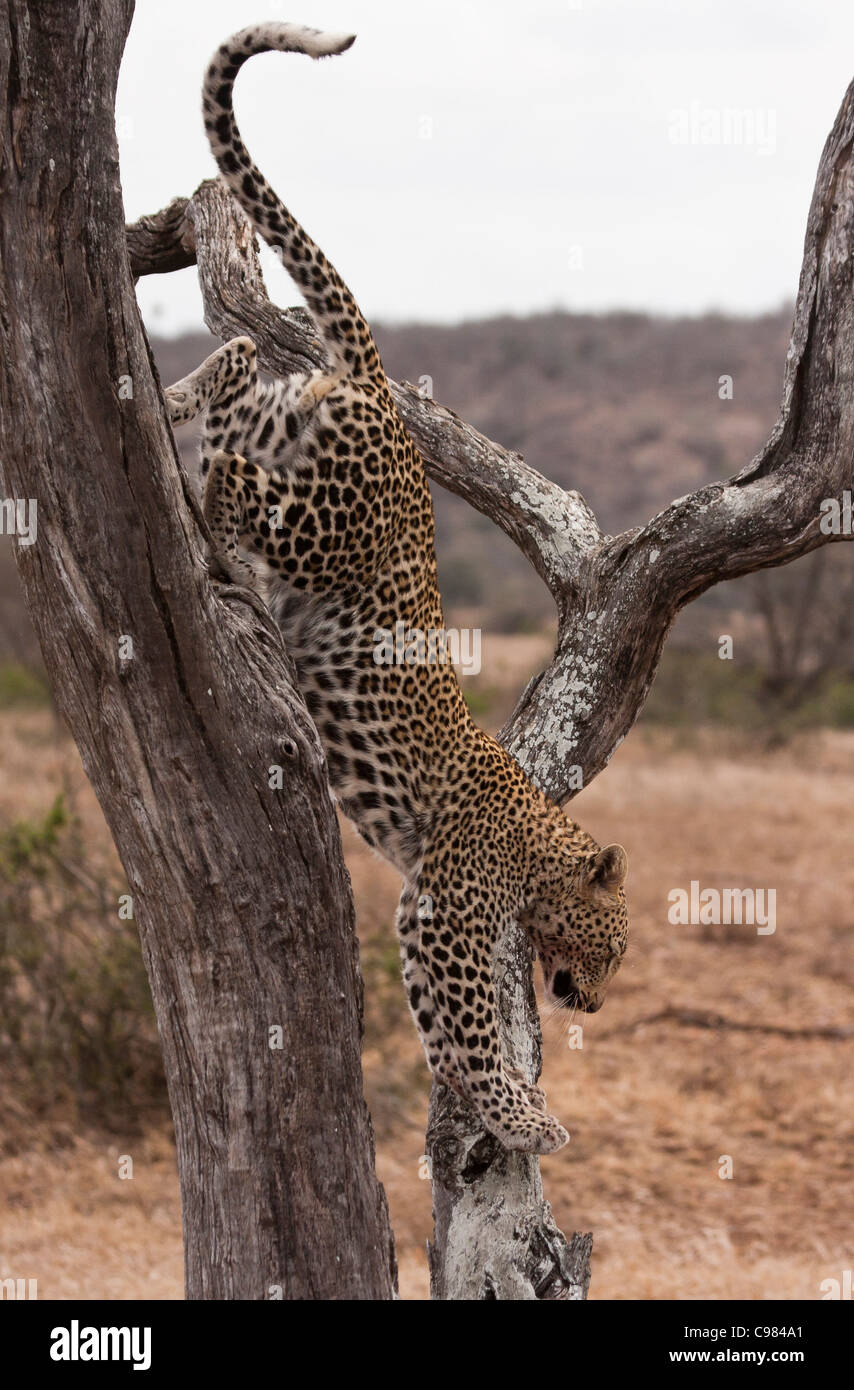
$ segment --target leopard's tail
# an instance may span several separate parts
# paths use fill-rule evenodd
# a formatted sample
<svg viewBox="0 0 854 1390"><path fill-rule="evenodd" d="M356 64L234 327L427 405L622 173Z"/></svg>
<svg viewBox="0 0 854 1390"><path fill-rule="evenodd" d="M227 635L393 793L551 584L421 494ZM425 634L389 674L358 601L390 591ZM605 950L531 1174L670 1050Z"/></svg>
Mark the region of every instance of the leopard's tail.
<svg viewBox="0 0 854 1390"><path fill-rule="evenodd" d="M316 59L346 51L354 41L354 35L330 34L288 23L272 22L245 28L222 45L211 60L203 86L203 115L211 148L223 178L256 227L257 231L278 255L303 294L336 367L356 379L385 383L379 355L369 328L354 299L339 274L276 195L254 163L243 144L233 113L233 84L238 71L250 56L272 50L302 53Z"/></svg>

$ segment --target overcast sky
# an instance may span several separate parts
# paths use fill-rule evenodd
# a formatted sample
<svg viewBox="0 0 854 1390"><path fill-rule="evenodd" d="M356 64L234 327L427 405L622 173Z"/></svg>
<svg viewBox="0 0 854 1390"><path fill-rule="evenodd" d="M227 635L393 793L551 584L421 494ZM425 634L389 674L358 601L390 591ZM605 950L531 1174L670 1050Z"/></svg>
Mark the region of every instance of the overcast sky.
<svg viewBox="0 0 854 1390"><path fill-rule="evenodd" d="M236 85L236 110L246 143L262 170L338 267L370 319L440 321L549 309L600 310L624 307L679 313L715 308L750 313L776 307L796 290L806 216L820 152L854 69L854 7L849 0L560 0L435 0L419 4L371 0L138 0L116 102L123 182L128 218L154 211L214 172L200 120L200 84L207 58L225 36L258 19L288 19L359 36L350 52L320 64L289 54L252 58ZM194 271L140 281L140 302L152 330L172 333L202 325ZM286 274L268 257L270 293L282 304L299 302Z"/></svg>

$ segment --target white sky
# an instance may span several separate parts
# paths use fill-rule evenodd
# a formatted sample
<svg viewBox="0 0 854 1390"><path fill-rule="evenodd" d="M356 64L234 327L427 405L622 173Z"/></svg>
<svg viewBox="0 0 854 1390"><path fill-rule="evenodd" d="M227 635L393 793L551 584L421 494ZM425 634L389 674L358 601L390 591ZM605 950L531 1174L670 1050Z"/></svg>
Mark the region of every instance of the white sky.
<svg viewBox="0 0 854 1390"><path fill-rule="evenodd" d="M639 0L434 0L420 4L375 0L138 0L116 102L127 217L154 211L214 173L200 118L200 84L207 58L228 34L259 19L280 18L359 35L353 50L317 65L296 54L253 58L238 78L235 106L244 137L258 165L341 271L370 319L449 321L508 312L634 308L675 313L717 308L748 313L776 307L796 290L805 222L820 152L854 69L854 6L847 0ZM162 333L202 326L194 270L140 281L140 301L150 328ZM282 305L299 301L284 271L267 257L270 292ZM743 113L740 128L722 129L726 110Z"/></svg>

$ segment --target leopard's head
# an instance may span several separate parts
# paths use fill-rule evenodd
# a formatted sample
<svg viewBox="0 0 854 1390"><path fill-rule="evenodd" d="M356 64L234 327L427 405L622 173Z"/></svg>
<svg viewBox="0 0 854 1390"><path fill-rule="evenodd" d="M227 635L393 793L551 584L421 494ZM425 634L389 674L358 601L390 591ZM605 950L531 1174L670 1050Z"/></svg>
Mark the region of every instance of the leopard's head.
<svg viewBox="0 0 854 1390"><path fill-rule="evenodd" d="M560 853L555 857L563 872L551 876L521 919L531 936L542 965L547 999L553 1004L592 1013L601 1008L607 988L617 971L627 946L628 913L623 885L628 867L627 855L621 845L614 844L579 854L576 850L569 859Z"/></svg>

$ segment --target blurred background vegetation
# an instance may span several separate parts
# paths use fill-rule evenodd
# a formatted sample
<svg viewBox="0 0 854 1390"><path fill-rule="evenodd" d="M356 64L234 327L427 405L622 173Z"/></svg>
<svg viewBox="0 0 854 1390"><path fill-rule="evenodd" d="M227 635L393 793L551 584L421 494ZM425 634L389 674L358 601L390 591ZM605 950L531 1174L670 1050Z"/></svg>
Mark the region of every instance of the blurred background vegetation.
<svg viewBox="0 0 854 1390"><path fill-rule="evenodd" d="M86 1125L140 1129L154 1113L164 1113L166 1093L152 1004L134 920L119 917L120 897L129 891L118 873L106 873L93 862L83 831L66 791L37 820L17 819L0 831L0 1076L14 1080L14 1087L4 1088L5 1103L19 1120L59 1120L73 1128ZM5 1130L10 1139L19 1128L7 1112Z"/></svg>

